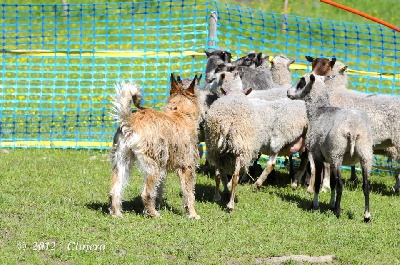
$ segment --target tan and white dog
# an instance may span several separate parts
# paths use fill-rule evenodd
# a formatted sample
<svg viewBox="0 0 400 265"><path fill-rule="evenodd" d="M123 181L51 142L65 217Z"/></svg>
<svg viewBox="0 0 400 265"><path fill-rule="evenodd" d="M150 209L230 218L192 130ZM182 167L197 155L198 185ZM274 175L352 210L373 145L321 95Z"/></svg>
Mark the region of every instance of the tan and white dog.
<svg viewBox="0 0 400 265"><path fill-rule="evenodd" d="M199 109L195 87L197 75L186 90L177 82L173 74L171 74L171 82L170 95L163 111L158 111L151 108L144 108L140 106L141 94L138 85L132 82L128 83L123 82L116 86L117 94L114 99L112 115L120 125L114 137L114 143L111 151L112 171L112 185L110 193L110 214L117 217L121 215L122 202L121 198L123 186L127 183L135 160L139 169L144 175L144 186L141 196L144 206L144 214L154 218L160 216L156 209L162 201L163 184L169 171L175 171L180 179L183 197L183 208L190 218L199 219L194 207L195 201L194 189L195 185L195 171L199 157L197 143L198 139L197 132ZM130 105L131 98L138 109L132 112Z"/></svg>

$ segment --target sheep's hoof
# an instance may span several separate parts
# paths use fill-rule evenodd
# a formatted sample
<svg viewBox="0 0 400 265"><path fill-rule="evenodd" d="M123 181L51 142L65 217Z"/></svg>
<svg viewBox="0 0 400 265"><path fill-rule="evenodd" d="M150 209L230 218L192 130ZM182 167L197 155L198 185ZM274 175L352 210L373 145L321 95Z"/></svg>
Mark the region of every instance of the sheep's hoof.
<svg viewBox="0 0 400 265"><path fill-rule="evenodd" d="M307 192L308 193L313 194L314 192L314 188L309 186L308 185Z"/></svg>
<svg viewBox="0 0 400 265"><path fill-rule="evenodd" d="M332 210L334 211L333 212L336 217L339 218L341 213L340 210L341 209L336 208Z"/></svg>
<svg viewBox="0 0 400 265"><path fill-rule="evenodd" d="M260 185L259 185L256 181L253 185L252 183L252 188L254 189L258 189L262 186Z"/></svg>
<svg viewBox="0 0 400 265"><path fill-rule="evenodd" d="M309 209L313 212L320 210L319 209L319 205L314 205L314 203L312 203L310 208Z"/></svg>
<svg viewBox="0 0 400 265"><path fill-rule="evenodd" d="M369 212L365 212L364 217L364 222L366 223L370 222L371 218L371 214Z"/></svg>
<svg viewBox="0 0 400 265"><path fill-rule="evenodd" d="M296 182L293 182L291 186L292 189L295 190L297 189L298 185Z"/></svg>
<svg viewBox="0 0 400 265"><path fill-rule="evenodd" d="M400 188L395 186L392 187L392 192L399 193L400 192Z"/></svg>
<svg viewBox="0 0 400 265"><path fill-rule="evenodd" d="M217 202L221 200L221 197L219 193L217 194L215 194L214 197L214 201Z"/></svg>
<svg viewBox="0 0 400 265"><path fill-rule="evenodd" d="M233 212L234 208L234 207L228 204L226 208L226 212L230 213Z"/></svg>

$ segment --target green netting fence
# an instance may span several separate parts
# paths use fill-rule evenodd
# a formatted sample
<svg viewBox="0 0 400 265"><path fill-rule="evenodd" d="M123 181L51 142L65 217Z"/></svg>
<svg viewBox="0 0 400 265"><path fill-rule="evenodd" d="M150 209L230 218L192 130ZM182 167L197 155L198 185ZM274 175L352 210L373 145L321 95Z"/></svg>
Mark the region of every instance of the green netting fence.
<svg viewBox="0 0 400 265"><path fill-rule="evenodd" d="M114 83L120 80L136 80L143 89L143 105L161 108L168 94L170 72L174 72L186 78L204 72L206 62L205 49L219 48L230 51L234 57L240 57L253 50L272 55L283 54L297 61L292 70L295 79L310 69L304 55L334 57L348 64L350 71L349 80L351 89L372 93L381 93L400 96L399 49L399 33L378 24L359 24L273 13L210 1L146 1L148 2L120 3L26 5L22 4L0 4L1 39L0 90L0 147L37 147L108 149L117 126L109 115L110 95L114 94ZM217 37L213 39L208 38L210 12L218 13Z"/></svg>

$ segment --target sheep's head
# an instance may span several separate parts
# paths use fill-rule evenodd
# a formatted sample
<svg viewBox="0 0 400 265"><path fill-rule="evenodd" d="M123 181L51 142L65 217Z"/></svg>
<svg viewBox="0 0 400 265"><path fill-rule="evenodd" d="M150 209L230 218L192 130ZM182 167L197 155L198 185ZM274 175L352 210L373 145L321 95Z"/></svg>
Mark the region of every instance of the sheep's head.
<svg viewBox="0 0 400 265"><path fill-rule="evenodd" d="M232 72L227 72L226 71L218 73L214 76L216 76L215 80L212 82L210 90L219 97L226 94L234 92L241 92L243 91L243 87L241 78L239 72L236 71Z"/></svg>
<svg viewBox="0 0 400 265"><path fill-rule="evenodd" d="M324 86L325 79L330 77L315 75L312 72L311 74L307 74L300 78L300 80L295 84L287 90L287 96L291 99L304 99L311 91L315 83L318 83L318 85Z"/></svg>
<svg viewBox="0 0 400 265"><path fill-rule="evenodd" d="M214 76L214 72L216 68L219 64L228 63L232 62L231 61L231 54L228 52L219 50L215 50L211 52L205 51L206 54L208 59L207 60L206 70L205 81L209 83L213 82Z"/></svg>
<svg viewBox="0 0 400 265"><path fill-rule="evenodd" d="M278 65L283 65L289 69L289 67L293 62L294 64L295 60L291 60L285 56L283 55L279 55L275 57L271 60L271 68L280 66Z"/></svg>
<svg viewBox="0 0 400 265"><path fill-rule="evenodd" d="M307 61L311 62L312 64L312 71L314 74L322 76L331 75L333 67L334 67L336 60L336 58L332 58L331 60L327 58L314 58L310 56L306 56Z"/></svg>

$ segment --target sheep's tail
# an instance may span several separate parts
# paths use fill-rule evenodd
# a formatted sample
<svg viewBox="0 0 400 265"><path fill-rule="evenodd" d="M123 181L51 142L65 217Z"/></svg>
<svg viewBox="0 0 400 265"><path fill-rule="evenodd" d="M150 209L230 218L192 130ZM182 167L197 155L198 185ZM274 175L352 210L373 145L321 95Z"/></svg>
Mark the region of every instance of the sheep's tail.
<svg viewBox="0 0 400 265"><path fill-rule="evenodd" d="M134 104L137 108L142 109L140 105L141 97L140 89L139 85L131 81L129 82L122 81L114 85L116 91L116 95L113 99L113 106L110 113L111 115L122 128L125 126L129 125L129 120L131 116L131 109L130 102L132 98Z"/></svg>
<svg viewBox="0 0 400 265"><path fill-rule="evenodd" d="M356 143L357 137L358 139L359 134L353 134L350 132L348 132L347 135L347 137L350 142L350 156L352 157L354 153Z"/></svg>

